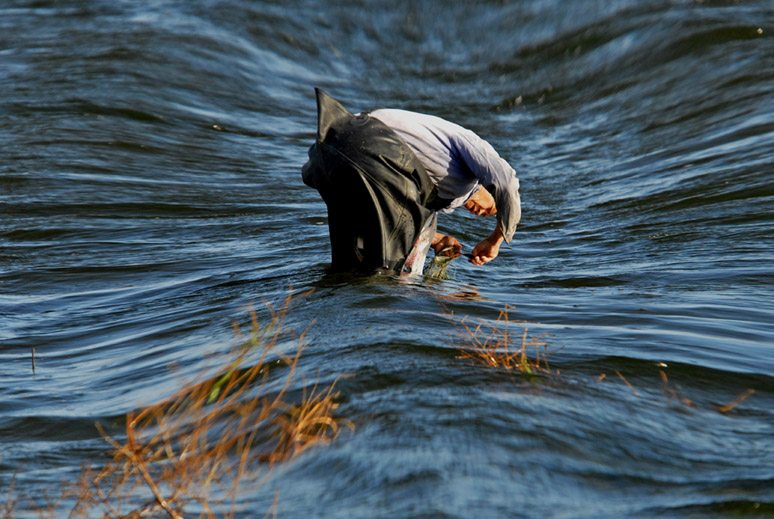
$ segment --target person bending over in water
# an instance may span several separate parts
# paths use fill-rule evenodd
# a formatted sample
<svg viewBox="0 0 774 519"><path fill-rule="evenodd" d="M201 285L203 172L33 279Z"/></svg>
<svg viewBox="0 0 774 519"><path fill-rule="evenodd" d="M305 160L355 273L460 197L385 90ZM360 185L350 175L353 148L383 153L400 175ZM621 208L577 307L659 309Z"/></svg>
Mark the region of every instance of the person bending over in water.
<svg viewBox="0 0 774 519"><path fill-rule="evenodd" d="M438 254L456 256L461 253L461 245L455 237L435 233L437 211L449 212L461 206L479 216L498 215L494 231L473 248L470 259L473 264L483 265L497 258L502 241L510 242L521 216L519 182L513 169L488 143L469 130L439 117L397 109L382 109L352 115L339 102L317 88L318 129L316 142L309 148L309 159L302 169L303 182L319 191L327 206L333 270L420 272L429 246Z"/></svg>

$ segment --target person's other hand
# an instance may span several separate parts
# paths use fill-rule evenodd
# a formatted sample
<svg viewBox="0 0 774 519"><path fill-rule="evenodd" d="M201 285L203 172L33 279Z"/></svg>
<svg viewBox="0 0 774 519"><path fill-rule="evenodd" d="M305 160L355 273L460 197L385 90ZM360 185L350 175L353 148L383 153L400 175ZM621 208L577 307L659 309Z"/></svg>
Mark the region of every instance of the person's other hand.
<svg viewBox="0 0 774 519"><path fill-rule="evenodd" d="M431 245L434 250L436 255L455 257L459 256L461 253L461 244L455 237L447 235L437 235L436 238Z"/></svg>
<svg viewBox="0 0 774 519"><path fill-rule="evenodd" d="M475 246L471 254L470 262L476 265L483 265L495 259L498 255L500 246L504 239L498 225L494 232Z"/></svg>
<svg viewBox="0 0 774 519"><path fill-rule="evenodd" d="M476 192L465 202L464 207L470 212L478 216L491 216L496 214L496 207L494 198L491 195L483 186L480 186Z"/></svg>

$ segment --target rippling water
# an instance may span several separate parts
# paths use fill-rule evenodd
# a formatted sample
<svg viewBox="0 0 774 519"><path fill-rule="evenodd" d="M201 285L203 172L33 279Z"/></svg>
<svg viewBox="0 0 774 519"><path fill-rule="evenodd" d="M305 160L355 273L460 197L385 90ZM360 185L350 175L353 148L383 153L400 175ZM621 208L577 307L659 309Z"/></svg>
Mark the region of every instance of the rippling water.
<svg viewBox="0 0 774 519"><path fill-rule="evenodd" d="M86 464L102 461L105 445L92 424L117 421L130 410L153 402L199 370L208 354L231 346L230 321L244 319L246 304L280 300L289 291L316 290L293 306L288 323L300 331L314 321L296 387L341 377L342 413L357 425L329 447L313 450L275 472L269 482L240 502L245 515L262 514L280 491L279 516L359 517L630 516L774 513L774 300L772 296L774 101L774 14L768 1L449 2L171 1L156 2L8 0L0 6L0 502L12 477L32 495L54 494ZM302 185L299 172L315 130L314 85L328 89L354 111L379 107L405 108L440 115L478 131L517 169L522 185L523 219L513 243L494 263L481 269L457 260L444 281L403 284L393 280L329 277L326 210L316 192ZM560 381L540 384L458 359L458 318L491 323L508 304L514 333L545 334ZM459 212L439 222L470 249L493 224ZM656 363L665 363L670 382L697 405L689 408L664 396ZM748 388L757 392L728 415L713 410ZM38 352L36 373L29 368L32 347Z"/></svg>

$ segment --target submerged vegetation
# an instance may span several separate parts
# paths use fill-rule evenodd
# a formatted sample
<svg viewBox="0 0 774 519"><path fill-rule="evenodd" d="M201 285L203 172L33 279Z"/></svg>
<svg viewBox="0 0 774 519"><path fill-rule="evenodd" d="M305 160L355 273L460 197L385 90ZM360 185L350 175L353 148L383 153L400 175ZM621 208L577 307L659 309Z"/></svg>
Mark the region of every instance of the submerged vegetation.
<svg viewBox="0 0 774 519"><path fill-rule="evenodd" d="M472 327L464 318L459 323L463 331L461 344L458 348L459 358L472 360L476 363L491 368L514 372L530 378L539 377L555 380L561 380L561 370L553 369L549 364L548 343L542 338L528 336L528 328L524 326L520 334L513 334L512 329L516 323L509 318L510 307L506 305L493 324L485 326L480 323ZM668 365L659 361L656 365L661 385L661 390L667 401L688 408L699 408L698 404L684 394L675 384L671 383L665 369ZM708 408L722 414L729 413L755 393L754 389L747 388L726 404L710 404ZM614 374L631 392L635 397L642 397L641 392L617 369ZM604 372L595 377L599 383L609 379Z"/></svg>
<svg viewBox="0 0 774 519"><path fill-rule="evenodd" d="M122 435L110 437L101 424L96 425L111 447L110 460L99 468L85 467L78 483L65 491L62 499L75 502L70 517L138 517L146 515L181 518L186 512L209 517L233 515L238 491L245 480L262 484L274 464L288 460L315 446L330 443L349 422L335 416L338 407L336 385L313 385L311 389L291 390L304 343L303 334L296 339L297 347L291 357L276 354L290 301L289 297L279 310L270 307L272 318L266 326L260 326L253 310L249 334L246 338L239 332L239 343L213 375L201 381L187 385L162 401L127 414ZM4 516L13 517L13 502L10 498Z"/></svg>
<svg viewBox="0 0 774 519"><path fill-rule="evenodd" d="M524 327L517 346L514 335L510 332L513 323L509 318L509 308L507 305L499 314L497 319L492 326L484 327L480 323L473 327L463 320L461 324L464 331L462 342L462 346L458 349L460 358L469 359L489 367L515 371L524 375L534 376L539 375L544 376L559 375L559 370L554 370L549 366L548 357L547 343L539 338L528 338L528 329ZM528 350L533 350L533 355L528 354Z"/></svg>
<svg viewBox="0 0 774 519"><path fill-rule="evenodd" d="M80 483L75 515L85 514L95 508L110 516L126 515L126 508L118 508L124 503L136 503L141 494L150 499L139 508L129 505L132 514L155 509L162 510L170 517L181 517L186 506L194 502L205 515L213 515L213 506L235 499L240 483L244 478L260 476L260 470L294 457L314 446L331 442L339 434L341 423L335 416L337 393L333 385L305 390L298 400L291 398L289 392L303 348L303 334L299 339L294 356L272 360L271 355L280 339L290 301L289 297L279 310L272 309L272 318L267 326L261 327L253 310L249 336L241 342L224 368L205 381L187 386L163 401L127 415L124 438L120 441L105 435L113 448L113 460L98 471L86 471ZM283 369L281 387L273 389L271 372ZM258 359L247 362L257 351Z"/></svg>
<svg viewBox="0 0 774 519"><path fill-rule="evenodd" d="M351 422L337 415L339 395L334 384L293 384L304 347L304 334L295 337L291 355L279 353L287 350L286 317L291 301L289 296L278 309L268 306L272 319L261 327L254 310L250 310L251 321L247 334L234 324L237 345L204 376L158 402L127 413L120 432L110 435L102 424L96 426L111 448L106 462L97 467L85 467L76 483L68 486L60 498L41 505L30 499L18 498L18 485L13 479L0 513L5 518L13 517L15 507L36 508L41 517L57 517L57 509L70 508L70 517L125 517L164 516L178 519L190 514L207 517L236 515L239 495L249 482L251 491L266 482L274 465L291 459L313 447L331 443L345 427L353 428ZM548 345L544 338L530 337L526 326L515 332L519 323L510 319L507 305L493 322L470 325L464 318L459 322L462 332L457 356L489 368L510 372L530 380L563 381L563 375L549 364ZM726 404L701 406L682 392L667 376L665 363L656 363L662 392L668 402L689 408L708 408L723 414L729 413L756 392L750 388ZM637 388L619 370L612 378L603 373L591 378L599 382L617 379L639 400L654 392L648 386ZM268 513L276 512L278 493Z"/></svg>

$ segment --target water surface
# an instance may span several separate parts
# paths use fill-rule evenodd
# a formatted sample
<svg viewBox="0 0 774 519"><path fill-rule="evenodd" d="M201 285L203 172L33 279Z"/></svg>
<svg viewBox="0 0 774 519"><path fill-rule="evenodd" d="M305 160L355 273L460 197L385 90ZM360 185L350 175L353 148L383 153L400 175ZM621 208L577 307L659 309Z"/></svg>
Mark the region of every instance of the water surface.
<svg viewBox="0 0 774 519"><path fill-rule="evenodd" d="M763 515L774 511L774 385L772 269L774 17L768 1L449 2L169 1L155 3L10 0L0 7L0 502L12 477L33 495L54 494L87 463L100 463L106 450L93 422L119 423L125 412L154 402L200 370L208 355L232 346L231 320L247 320L245 306L279 300L289 292L316 291L293 305L288 327L310 332L295 389L341 377L342 413L357 429L279 468L265 486L246 492L238 504L245 516L262 515L280 491L280 517L429 517ZM355 111L387 106L433 113L467 126L486 138L518 170L524 217L513 242L492 265L480 269L457 259L445 281L404 284L388 278L329 277L326 209L316 193L302 184L299 173L316 128L313 86L322 86ZM507 304L513 333L545 336L559 380L537 382L458 359L460 319L492 325ZM441 218L440 226L470 249L495 223L458 212ZM671 383L696 404L689 408L664 394L657 364L662 363ZM757 393L728 414L714 410L749 388ZM30 348L37 350L36 373L30 372Z"/></svg>

